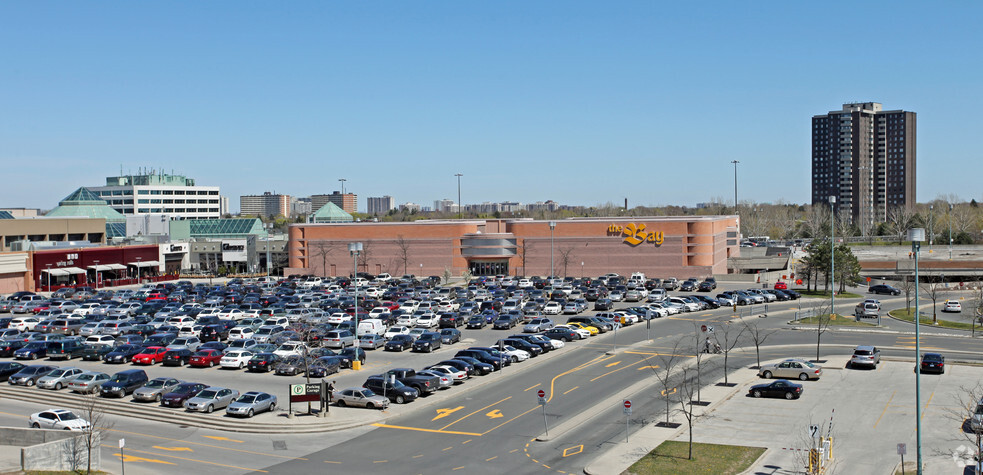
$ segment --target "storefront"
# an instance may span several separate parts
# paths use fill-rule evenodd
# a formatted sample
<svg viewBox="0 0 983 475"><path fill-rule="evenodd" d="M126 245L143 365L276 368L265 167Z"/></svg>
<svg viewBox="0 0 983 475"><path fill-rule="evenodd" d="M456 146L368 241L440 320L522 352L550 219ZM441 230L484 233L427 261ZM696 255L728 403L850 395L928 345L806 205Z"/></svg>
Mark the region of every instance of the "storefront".
<svg viewBox="0 0 983 475"><path fill-rule="evenodd" d="M356 262L358 271L372 273L439 275L449 272L456 277L467 271L474 275L524 275L595 276L612 272L628 275L632 272L643 272L653 277L702 277L727 273L727 259L740 253L738 216L684 216L680 217L576 218L549 221L522 219L498 220L428 220L395 223L378 222L291 225L289 232L289 265L284 274L350 275ZM361 242L364 250L353 259L347 247L350 242Z"/></svg>
<svg viewBox="0 0 983 475"><path fill-rule="evenodd" d="M160 247L156 245L135 246L78 248L33 251L32 270L35 277L34 285L41 291L54 290L61 287L80 287L85 286L97 288L138 283L144 280L153 281L161 277Z"/></svg>

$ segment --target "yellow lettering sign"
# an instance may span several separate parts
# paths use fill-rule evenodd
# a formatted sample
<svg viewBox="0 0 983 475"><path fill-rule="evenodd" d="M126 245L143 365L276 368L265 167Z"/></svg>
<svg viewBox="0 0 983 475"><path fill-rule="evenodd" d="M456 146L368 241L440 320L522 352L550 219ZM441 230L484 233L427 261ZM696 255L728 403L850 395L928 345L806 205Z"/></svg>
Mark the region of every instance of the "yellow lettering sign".
<svg viewBox="0 0 983 475"><path fill-rule="evenodd" d="M630 223L624 226L612 224L607 228L608 235L624 236L623 242L632 246L636 246L645 242L654 244L656 246L661 246L664 241L664 233L660 231L646 232L646 224Z"/></svg>

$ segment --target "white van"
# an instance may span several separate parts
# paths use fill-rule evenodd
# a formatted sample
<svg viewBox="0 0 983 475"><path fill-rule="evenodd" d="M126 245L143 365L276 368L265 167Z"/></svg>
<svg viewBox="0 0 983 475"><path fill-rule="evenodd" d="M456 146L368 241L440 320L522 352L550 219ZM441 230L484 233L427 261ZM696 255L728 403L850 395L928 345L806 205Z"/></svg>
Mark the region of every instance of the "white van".
<svg viewBox="0 0 983 475"><path fill-rule="evenodd" d="M357 329L357 336L360 336L368 334L382 335L386 332L386 328L381 319L367 319L359 322Z"/></svg>

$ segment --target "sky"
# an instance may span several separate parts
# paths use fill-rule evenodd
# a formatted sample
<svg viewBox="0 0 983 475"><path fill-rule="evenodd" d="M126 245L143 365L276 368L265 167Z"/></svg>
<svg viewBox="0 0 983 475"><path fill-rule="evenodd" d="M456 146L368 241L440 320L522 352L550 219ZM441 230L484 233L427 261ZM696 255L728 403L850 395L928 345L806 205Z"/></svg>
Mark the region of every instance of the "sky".
<svg viewBox="0 0 983 475"><path fill-rule="evenodd" d="M365 197L388 195L429 207L437 199L457 199L458 172L463 203L553 201L571 205L688 206L715 199L733 203L735 159L740 201L806 203L810 198L810 118L858 101L882 102L884 109L917 112L917 198L920 203L943 196L982 200L979 182L983 96L980 92L983 2L811 2L495 1L260 2L239 0L199 2L0 1L0 207L50 208L79 186L100 186L106 177L151 168L190 176L202 185L218 185L237 211L239 195L276 192L300 197L340 190L339 177L365 210Z"/></svg>

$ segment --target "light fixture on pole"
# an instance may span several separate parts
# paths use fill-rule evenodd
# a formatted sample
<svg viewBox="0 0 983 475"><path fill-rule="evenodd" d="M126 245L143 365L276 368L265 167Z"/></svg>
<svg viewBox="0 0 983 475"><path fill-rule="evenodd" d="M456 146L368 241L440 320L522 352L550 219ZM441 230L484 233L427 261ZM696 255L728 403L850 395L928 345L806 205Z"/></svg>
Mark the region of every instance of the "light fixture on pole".
<svg viewBox="0 0 983 475"><path fill-rule="evenodd" d="M363 248L363 244L360 242L349 243L349 250L353 260L354 274L353 272L354 295L355 304L354 305L354 317L355 329L354 333L357 340L358 336L358 272L357 259Z"/></svg>
<svg viewBox="0 0 983 475"><path fill-rule="evenodd" d="M47 289L50 293L51 283L51 274L50 270L51 268L51 264L46 264L47 270Z"/></svg>
<svg viewBox="0 0 983 475"><path fill-rule="evenodd" d="M835 214L834 210L834 206L836 202L836 195L830 195L829 198L831 214L830 220L831 240L830 239L831 245L831 270L830 274L831 288L831 299L830 318L832 318L834 314L835 294L835 259L834 218Z"/></svg>
<svg viewBox="0 0 983 475"><path fill-rule="evenodd" d="M93 260L93 261L95 265L95 271L94 275L95 279L95 289L98 290L99 288L99 260Z"/></svg>
<svg viewBox="0 0 983 475"><path fill-rule="evenodd" d="M141 265L142 257L136 257L137 261L137 277L138 281L141 278L142 274L142 269Z"/></svg>
<svg viewBox="0 0 983 475"><path fill-rule="evenodd" d="M949 260L952 261L952 246L953 242L951 228L951 212L953 208L953 205L949 203L948 208L947 218L948 228L949 252Z"/></svg>
<svg viewBox="0 0 983 475"><path fill-rule="evenodd" d="M734 160L730 163L734 164L734 188L735 204L734 208L736 213L738 206L738 187L737 166L739 162L738 160Z"/></svg>
<svg viewBox="0 0 983 475"><path fill-rule="evenodd" d="M930 252L932 251L932 247L934 239L934 228L933 223L934 209L934 205L930 204L929 209L930 207L929 220L929 234L928 239L930 246Z"/></svg>
<svg viewBox="0 0 983 475"><path fill-rule="evenodd" d="M582 276L581 276L583 279L584 275L584 263L585 265L584 261L581 262L582 270Z"/></svg>
<svg viewBox="0 0 983 475"><path fill-rule="evenodd" d="M348 181L344 178L341 178L337 180L340 182L341 182L341 194L344 195L345 193L345 182Z"/></svg>
<svg viewBox="0 0 983 475"><path fill-rule="evenodd" d="M915 371L916 381L916 402L915 406L916 430L916 440L917 462L916 470L919 475L922 473L921 415L920 392L920 359L921 355L920 350L920 322L919 299L919 256L920 244L925 238L925 234L924 229L919 228L908 229L908 238L912 243L912 249L915 265L914 270L915 278L914 287L915 291L914 306L915 340L916 364L918 364Z"/></svg>
<svg viewBox="0 0 983 475"><path fill-rule="evenodd" d="M556 225L556 221L549 221L549 225L551 233L550 248L550 279L552 279L554 275L554 240L553 236Z"/></svg>
<svg viewBox="0 0 983 475"><path fill-rule="evenodd" d="M461 178L464 174L458 173L454 175L457 177L458 191L458 201L459 215L459 219L463 219L463 206L461 202Z"/></svg>
<svg viewBox="0 0 983 475"><path fill-rule="evenodd" d="M267 227L266 248L266 263L267 277L271 276L271 248L270 250L271 240L270 233L273 228L273 223L267 223Z"/></svg>

